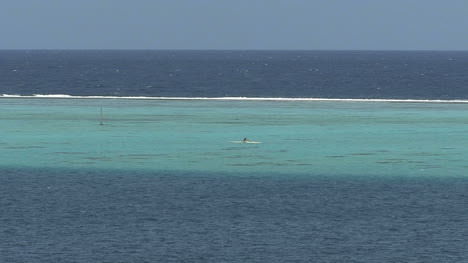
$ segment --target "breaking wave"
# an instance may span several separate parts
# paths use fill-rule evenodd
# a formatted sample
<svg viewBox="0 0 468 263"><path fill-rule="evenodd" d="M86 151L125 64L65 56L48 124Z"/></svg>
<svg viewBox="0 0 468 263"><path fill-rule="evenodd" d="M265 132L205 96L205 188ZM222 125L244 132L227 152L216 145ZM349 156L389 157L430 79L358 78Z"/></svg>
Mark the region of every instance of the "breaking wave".
<svg viewBox="0 0 468 263"><path fill-rule="evenodd" d="M325 101L348 102L385 102L408 103L468 103L468 100L433 100L411 99L377 99L355 98L295 98L273 97L156 97L134 96L78 96L63 94L40 94L28 95L6 94L1 94L0 98L31 98L42 99L40 98L49 99L117 99L140 100L207 100L232 101L236 100L243 101Z"/></svg>

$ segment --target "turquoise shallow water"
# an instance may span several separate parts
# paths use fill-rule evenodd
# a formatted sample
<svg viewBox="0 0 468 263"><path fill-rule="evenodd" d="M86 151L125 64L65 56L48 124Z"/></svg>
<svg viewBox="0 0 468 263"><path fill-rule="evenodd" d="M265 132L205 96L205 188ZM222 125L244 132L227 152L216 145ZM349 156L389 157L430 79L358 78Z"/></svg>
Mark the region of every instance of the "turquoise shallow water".
<svg viewBox="0 0 468 263"><path fill-rule="evenodd" d="M466 176L468 153L465 146L468 132L468 105L448 103L331 102L263 101L192 101L96 99L7 99L0 99L0 153L2 167L117 169L152 171L189 171L270 174L275 173L296 175L419 176ZM245 136L262 144L236 144L229 141L241 141ZM105 125L99 126L100 110L102 105Z"/></svg>

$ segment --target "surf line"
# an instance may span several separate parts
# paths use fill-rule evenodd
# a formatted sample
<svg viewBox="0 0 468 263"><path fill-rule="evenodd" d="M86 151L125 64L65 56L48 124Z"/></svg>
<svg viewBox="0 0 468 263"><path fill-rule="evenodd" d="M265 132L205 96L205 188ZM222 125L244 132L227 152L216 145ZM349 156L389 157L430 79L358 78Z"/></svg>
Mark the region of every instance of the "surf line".
<svg viewBox="0 0 468 263"><path fill-rule="evenodd" d="M298 98L266 97L156 97L134 96L76 96L64 94L41 94L27 95L5 94L1 94L0 99L5 98L15 98L22 99L20 98L35 99L114 99L137 100L202 100L225 101L289 101L322 102L381 102L404 103L453 103L468 104L468 100L462 100L458 99L452 100L434 100L412 99L376 99L354 98Z"/></svg>

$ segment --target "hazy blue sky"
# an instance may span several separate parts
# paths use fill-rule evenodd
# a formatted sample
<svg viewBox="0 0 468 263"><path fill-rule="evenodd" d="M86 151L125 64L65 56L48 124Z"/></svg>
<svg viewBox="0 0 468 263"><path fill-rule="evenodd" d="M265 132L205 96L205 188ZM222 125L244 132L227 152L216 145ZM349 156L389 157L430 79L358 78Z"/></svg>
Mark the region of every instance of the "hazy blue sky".
<svg viewBox="0 0 468 263"><path fill-rule="evenodd" d="M468 0L0 0L0 49L341 49L444 50L468 50Z"/></svg>

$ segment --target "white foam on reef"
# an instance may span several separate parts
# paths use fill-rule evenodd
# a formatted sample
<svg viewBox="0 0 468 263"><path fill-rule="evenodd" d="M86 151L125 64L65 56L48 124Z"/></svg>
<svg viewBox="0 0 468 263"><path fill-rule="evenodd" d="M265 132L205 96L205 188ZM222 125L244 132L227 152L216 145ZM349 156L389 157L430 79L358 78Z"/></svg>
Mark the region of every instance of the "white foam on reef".
<svg viewBox="0 0 468 263"><path fill-rule="evenodd" d="M0 98L15 98L58 99L117 99L140 100L198 100L239 101L322 101L345 102L384 102L407 103L468 103L468 100L430 100L408 99L367 99L363 98L361 99L351 98L347 99L335 98L291 98L271 97L272 98L265 97L155 97L133 96L76 96L64 94L41 94L27 95L5 94L1 94Z"/></svg>

